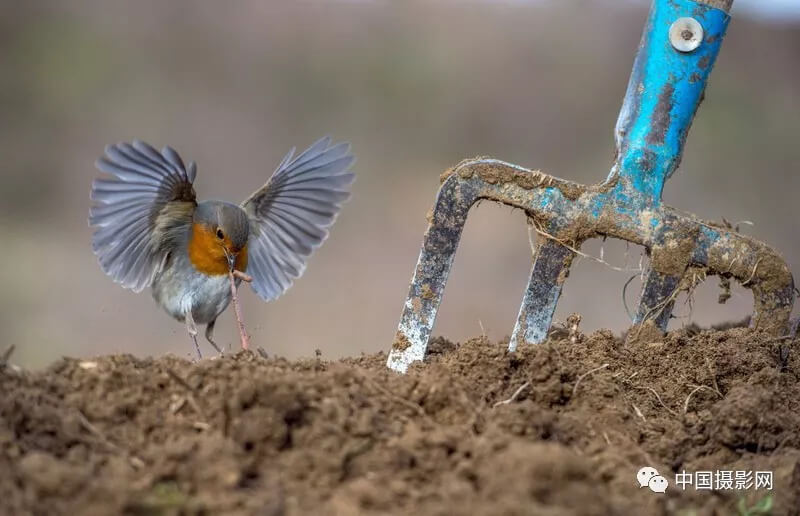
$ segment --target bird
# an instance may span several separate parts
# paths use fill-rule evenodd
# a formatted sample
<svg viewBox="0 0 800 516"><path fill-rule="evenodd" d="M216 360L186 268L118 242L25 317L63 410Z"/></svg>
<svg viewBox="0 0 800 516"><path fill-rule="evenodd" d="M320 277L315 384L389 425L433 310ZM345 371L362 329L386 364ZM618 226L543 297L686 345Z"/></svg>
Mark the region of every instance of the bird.
<svg viewBox="0 0 800 516"><path fill-rule="evenodd" d="M347 142L333 144L331 137L325 136L295 157L295 147L286 154L265 184L239 205L221 200L198 201L194 189L197 167L193 160L186 165L174 148L165 146L159 151L148 143L138 140L105 146L105 154L95 162L96 168L107 175L92 180L88 224L93 228L92 249L103 272L124 288L139 292L149 287L156 304L176 320L184 322L199 359L202 355L197 339L197 325L205 325L205 337L218 352L222 353L213 336L216 320L233 298L239 322L243 348L247 346L246 334L239 314L235 290L244 279L259 297L268 302L277 299L303 274L310 256L324 242L344 203L349 199L355 175L350 169L355 159Z"/></svg>

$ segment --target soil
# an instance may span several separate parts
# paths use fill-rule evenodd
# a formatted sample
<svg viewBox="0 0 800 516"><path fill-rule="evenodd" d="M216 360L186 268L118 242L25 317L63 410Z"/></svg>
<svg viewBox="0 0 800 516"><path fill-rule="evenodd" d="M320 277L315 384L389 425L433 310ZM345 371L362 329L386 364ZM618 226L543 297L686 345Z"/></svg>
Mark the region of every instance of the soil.
<svg viewBox="0 0 800 516"><path fill-rule="evenodd" d="M509 355L502 344L479 338L457 345L440 338L432 341L430 359L401 376L385 369L385 353L334 361L315 359L292 361L246 352L196 363L172 356L140 359L126 354L88 360L62 359L41 373L0 366L0 514L417 514L645 515L678 514L763 514L752 508L772 505L772 515L800 514L800 355L785 341L745 328L698 332L689 328L663 336L642 334L626 340L605 330L585 336L574 330ZM684 471L773 471L773 489L709 490L676 487L675 474ZM642 466L653 466L670 482L666 494L639 487L635 474Z"/></svg>

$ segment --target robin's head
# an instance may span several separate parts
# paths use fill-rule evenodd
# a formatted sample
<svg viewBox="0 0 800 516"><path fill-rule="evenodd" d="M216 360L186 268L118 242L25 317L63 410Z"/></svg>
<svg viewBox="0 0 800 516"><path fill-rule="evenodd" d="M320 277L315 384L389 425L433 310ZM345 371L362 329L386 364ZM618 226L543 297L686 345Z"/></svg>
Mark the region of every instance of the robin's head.
<svg viewBox="0 0 800 516"><path fill-rule="evenodd" d="M238 206L230 203L219 201L206 201L201 203L196 207L193 218L192 230L189 242L189 257L196 269L207 274L214 275L226 274L234 269L245 272L247 264L247 244L249 232L249 223L245 211Z"/></svg>

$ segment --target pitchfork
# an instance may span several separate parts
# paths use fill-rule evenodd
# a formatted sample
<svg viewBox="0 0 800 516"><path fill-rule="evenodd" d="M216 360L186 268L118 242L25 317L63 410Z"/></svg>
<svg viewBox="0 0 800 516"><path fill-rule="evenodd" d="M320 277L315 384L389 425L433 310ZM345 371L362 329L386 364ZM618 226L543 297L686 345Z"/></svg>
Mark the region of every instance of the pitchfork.
<svg viewBox="0 0 800 516"><path fill-rule="evenodd" d="M678 167L688 131L703 96L708 79L724 37L733 0L653 0L615 130L616 156L607 180L594 186L582 185L494 159L466 160L445 174L439 190L387 366L404 373L412 362L423 360L458 242L470 208L479 200L490 200L524 210L532 227L540 235L535 246L532 271L508 348L512 352L522 343L540 343L546 338L563 285L573 260L584 240L612 237L643 246L649 258L639 306L633 321L641 330L646 324L665 332L677 293L686 288L687 280L712 274L735 279L754 293L754 309L750 326L780 335L786 332L795 294L793 278L784 259L768 245L742 235L726 225L704 221L661 204L663 185Z"/></svg>

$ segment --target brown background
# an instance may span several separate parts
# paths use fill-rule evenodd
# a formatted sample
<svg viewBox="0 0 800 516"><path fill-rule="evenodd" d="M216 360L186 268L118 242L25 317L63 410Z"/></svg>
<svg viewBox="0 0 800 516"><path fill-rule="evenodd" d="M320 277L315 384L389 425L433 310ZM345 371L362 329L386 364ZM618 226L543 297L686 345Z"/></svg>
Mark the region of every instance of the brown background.
<svg viewBox="0 0 800 516"><path fill-rule="evenodd" d="M310 355L319 347L327 358L389 348L442 170L465 158L485 154L588 184L605 178L612 158L612 131L646 12L641 2L235 2L113 2L99 1L0 4L0 236L0 334L3 344L17 344L16 362L39 367L59 356L121 352L187 355L190 349L183 326L159 311L146 293L135 295L109 281L94 262L86 220L93 162L107 143L140 137L159 146L167 143L200 166L196 188L200 197L240 200L263 183L290 146L304 147L325 133L351 141L358 158L354 194L322 249L312 258L307 273L283 298L267 306L248 291L243 296L245 315L254 343L282 356ZM690 138L682 167L666 186L665 202L708 218L753 221L744 231L779 248L794 271L800 270L798 234L800 169L800 24L751 18L744 13L735 17ZM496 339L511 332L531 263L524 214L485 203L471 213L435 331L457 340L483 332ZM583 329L624 329L629 322L620 295L629 275L580 259L567 284L556 318L578 311L584 315ZM716 282L711 280L695 294L693 307L680 301L672 324L708 323L747 315L752 304L749 291L738 289L727 306L716 305ZM230 311L222 317L216 333L221 343L237 342ZM625 265L625 245L607 242L603 256L617 266ZM628 267L638 267L640 249L629 249ZM594 241L583 250L599 256L600 244ZM636 281L629 293L629 305L635 306Z"/></svg>

